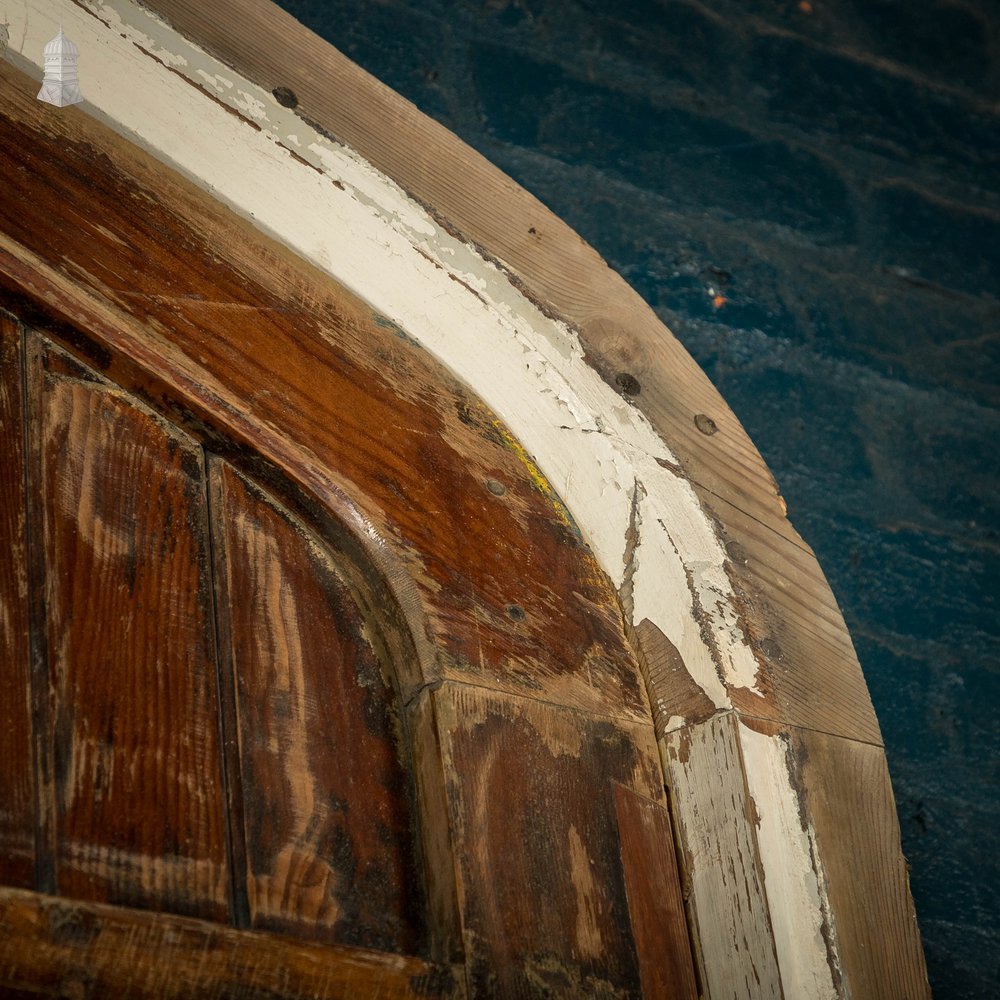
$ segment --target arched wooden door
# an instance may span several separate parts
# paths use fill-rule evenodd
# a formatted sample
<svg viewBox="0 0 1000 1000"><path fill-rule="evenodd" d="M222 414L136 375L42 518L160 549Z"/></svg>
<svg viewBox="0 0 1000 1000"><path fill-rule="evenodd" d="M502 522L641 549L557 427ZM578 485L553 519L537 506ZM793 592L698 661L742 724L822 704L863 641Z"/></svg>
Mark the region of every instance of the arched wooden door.
<svg viewBox="0 0 1000 1000"><path fill-rule="evenodd" d="M640 665L626 637L617 596L559 499L504 422L400 329L81 113L52 116L33 101L32 82L5 65L0 138L7 191L0 205L0 497L0 884L0 989L9 995L289 997L440 996L696 996L694 969L654 724Z"/></svg>

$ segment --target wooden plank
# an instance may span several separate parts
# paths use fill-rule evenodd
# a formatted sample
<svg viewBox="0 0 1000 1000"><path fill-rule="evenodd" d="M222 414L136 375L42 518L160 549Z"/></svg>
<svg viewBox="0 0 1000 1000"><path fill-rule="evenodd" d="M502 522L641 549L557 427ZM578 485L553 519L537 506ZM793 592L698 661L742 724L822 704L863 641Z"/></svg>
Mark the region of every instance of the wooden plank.
<svg viewBox="0 0 1000 1000"><path fill-rule="evenodd" d="M0 159L13 187L0 204L0 229L6 234L5 281L56 312L48 321L92 355L109 377L170 413L232 461L252 465L288 502L289 480L348 543L365 549L402 612L420 658L406 660L408 693L445 675L519 694L542 693L584 709L639 719L647 712L641 677L624 635L617 597L562 503L506 425L405 334L362 302L85 114L45 115L34 97L37 87L8 65L0 65L7 101L0 123ZM82 217L74 208L85 201L94 209ZM37 205L46 189L60 194Z"/></svg>
<svg viewBox="0 0 1000 1000"><path fill-rule="evenodd" d="M50 669L56 707L54 730L58 831L57 880L61 892L83 899L124 903L224 920L227 916L227 879L208 542L202 458L199 447L117 389L107 386L53 347L43 351L40 396L31 399L40 427Z"/></svg>
<svg viewBox="0 0 1000 1000"><path fill-rule="evenodd" d="M668 733L663 739L667 775L680 847L681 865L700 949L700 973L709 998L737 998L784 997L754 828L751 799L746 787L734 713L728 712L687 728Z"/></svg>
<svg viewBox="0 0 1000 1000"><path fill-rule="evenodd" d="M838 952L838 943L827 892L827 874L818 850L811 818L798 791L793 753L787 737L772 724L740 719L736 728L754 836L758 865L762 872L773 939L785 997L808 997L812 1000L842 1000L845 996Z"/></svg>
<svg viewBox="0 0 1000 1000"><path fill-rule="evenodd" d="M621 841L622 860L632 924L639 959L643 997L677 1000L695 1000L699 997L684 902L676 858L670 847L673 837L669 814L665 807L641 796L618 784L615 788L615 804Z"/></svg>
<svg viewBox="0 0 1000 1000"><path fill-rule="evenodd" d="M637 649L652 708L657 737L661 738L668 732L679 727L707 720L716 712L715 704L695 682L685 665L680 653L670 640L648 619L643 619L632 631L632 640Z"/></svg>
<svg viewBox="0 0 1000 1000"><path fill-rule="evenodd" d="M67 195L47 206L52 219L26 220L23 213L9 212L2 225L25 244L3 243L5 279L48 308L80 351L93 351L116 378L137 388L205 435L221 435L256 451L328 510L336 510L391 555L380 564L424 658L412 689L450 676L566 703L619 716L643 707L628 653L620 658L615 603L601 584L578 597L564 580L546 581L528 603L506 604L505 590L532 571L524 552L543 553L545 566L563 565L572 540L553 503L537 504L534 471L508 456L505 464L482 441L503 439L491 417L428 377L401 331L387 331L346 295L330 306L315 275L272 248L261 255L257 234L221 219L161 168L153 168L73 112L41 124L29 90L13 81L7 113L8 140L2 147L13 184L36 174ZM372 429L351 421L343 437L328 400L337 394L376 428L390 411L374 407L359 385L384 389L386 372L392 389L426 406L433 392L440 423L413 424L413 440L380 442L366 479L342 456ZM112 237L65 207L95 195L85 183L73 189L73 178L86 176L96 150L103 151L114 177L101 177L102 190L112 192L103 222ZM480 565L471 577L450 571L449 556L467 557L488 539L513 557L506 566ZM467 494L469 469L478 482L502 486L508 499L455 510L452 494ZM421 530L433 510L446 511L455 531L432 540L433 559L423 562ZM551 632L552 608L569 608L587 623L583 633ZM163 247L184 247L184 254L204 251L199 264L177 275ZM807 601L785 626L821 632ZM537 529L523 549L507 518L509 502L517 519ZM471 441L449 416L451 403L475 426L479 441ZM444 436L449 448L421 450L416 444L427 432ZM377 501L361 509L343 500L353 488ZM130 287L139 268L149 273L150 296ZM447 485L437 493L412 484L413 473ZM862 711L826 715L837 725L851 726ZM712 447L728 447L726 422L708 439ZM572 569L585 579L596 564L582 557ZM753 635L766 659L773 633ZM454 538L477 540L462 553L452 552ZM185 217L186 225L172 227L166 205ZM758 581L747 597L770 599ZM137 245L133 240L148 218L154 221ZM33 149L44 149L39 163L29 163ZM80 337L81 323L101 333ZM358 355L359 343L374 345L371 353ZM767 530L790 537L780 522ZM785 633L777 640L779 648L792 648ZM193 289L190 297L176 295L177 286ZM833 678L839 668L833 656L827 665ZM408 573L420 583L405 592ZM702 489L702 501L712 504L712 492ZM545 643L559 647L551 659ZM723 509L723 527L734 516ZM408 511L395 520L389 509ZM157 278L156 260L166 264Z"/></svg>
<svg viewBox="0 0 1000 1000"><path fill-rule="evenodd" d="M518 699L448 682L423 696L432 700L438 721L455 846L470 992L474 996L638 996L643 988L623 865L615 800L616 782L663 807L662 779L652 727L625 726L529 699ZM645 847L663 856L673 852L673 843L662 828L647 828ZM676 959L657 958L666 966L691 958L688 945Z"/></svg>
<svg viewBox="0 0 1000 1000"><path fill-rule="evenodd" d="M908 882L908 870L901 852L899 828L884 754L878 747L806 730L790 730L803 802L815 830L817 845L827 873L829 898L836 929L845 996L898 1000L930 997L926 968Z"/></svg>
<svg viewBox="0 0 1000 1000"><path fill-rule="evenodd" d="M68 997L121 997L130 1000L188 1000L194 996L206 1000L384 1000L424 997L461 997L461 981L449 967L435 966L414 958L294 941L262 933L236 930L193 919L59 899L11 889L0 889L0 987L5 997L21 990L32 995Z"/></svg>
<svg viewBox="0 0 1000 1000"><path fill-rule="evenodd" d="M22 332L18 323L8 314L0 311L0 693L0 879L0 883L25 888L33 887L35 876L36 793L31 710L27 525L26 520L24 446L25 420L22 384Z"/></svg>
<svg viewBox="0 0 1000 1000"><path fill-rule="evenodd" d="M734 706L743 714L840 735L881 746L880 729L858 659L838 605L811 550L795 544L738 509L715 498L707 498L726 525L722 538L727 544L727 566L748 638L763 669L770 698L761 699L748 692L733 692Z"/></svg>
<svg viewBox="0 0 1000 1000"><path fill-rule="evenodd" d="M403 737L397 692L369 637L374 626L364 620L327 547L258 488L221 461L211 461L214 537L224 558L220 573L220 611L234 674L246 836L247 880L252 927L282 931L301 939L331 941L416 955L425 951L423 883L412 838L412 781L403 760Z"/></svg>

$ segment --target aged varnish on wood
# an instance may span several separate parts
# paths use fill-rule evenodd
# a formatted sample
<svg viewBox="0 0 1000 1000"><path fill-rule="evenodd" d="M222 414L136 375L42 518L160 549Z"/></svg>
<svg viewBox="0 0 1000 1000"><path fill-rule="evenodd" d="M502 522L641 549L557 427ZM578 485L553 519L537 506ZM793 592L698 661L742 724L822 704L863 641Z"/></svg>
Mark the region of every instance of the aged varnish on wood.
<svg viewBox="0 0 1000 1000"><path fill-rule="evenodd" d="M92 996L697 996L656 735L640 665L626 637L616 592L531 458L499 417L397 327L76 108L54 117L34 103L31 80L1 65L0 162L10 190L0 202L0 405L4 511L0 514L1 662L6 730L0 737L0 989Z"/></svg>

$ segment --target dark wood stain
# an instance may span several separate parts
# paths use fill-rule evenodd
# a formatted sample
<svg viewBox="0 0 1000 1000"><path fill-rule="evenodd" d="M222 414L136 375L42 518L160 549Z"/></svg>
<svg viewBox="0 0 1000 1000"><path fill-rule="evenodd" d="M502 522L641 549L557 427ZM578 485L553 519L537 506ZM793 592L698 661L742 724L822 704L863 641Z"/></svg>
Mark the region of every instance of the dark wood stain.
<svg viewBox="0 0 1000 1000"><path fill-rule="evenodd" d="M616 781L638 788L645 796L663 798L653 740L640 745L631 734L608 721L596 720L536 702L446 686L434 695L446 735L445 763L456 827L463 838L456 846L465 888L464 924L471 989L476 996L631 997L641 996L642 986L629 910L614 791ZM671 840L655 848L673 850Z"/></svg>
<svg viewBox="0 0 1000 1000"><path fill-rule="evenodd" d="M0 311L0 883L27 888L35 884L35 774L32 745L29 627L24 449L24 411L22 385L22 351L20 326L8 315Z"/></svg>
<svg viewBox="0 0 1000 1000"><path fill-rule="evenodd" d="M44 117L13 80L0 129L0 161L11 188L0 206L0 229L53 271L142 326L141 340L133 341L119 324L91 332L111 354L108 375L164 412L192 414L191 429L210 428L237 448L247 447L284 467L294 481L318 468L347 495L377 532L387 554L416 585L425 635L438 648L436 671L514 692L550 688L584 708L642 716L645 710L638 669L623 636L615 595L562 507L502 423L422 350L348 294L148 159L84 115ZM56 296L46 295L57 326L80 311L55 309ZM355 519L325 486L322 502ZM507 494L497 498L483 485L488 478L505 483ZM47 190L45 212L22 209ZM514 604L524 609L525 619L512 623L505 609ZM8 265L6 282L24 291ZM78 212L84 202L101 210Z"/></svg>
<svg viewBox="0 0 1000 1000"><path fill-rule="evenodd" d="M618 805L618 785L664 809L663 782L640 668L626 639L616 595L560 502L503 422L392 323L84 114L44 115L29 80L0 63L6 102L0 121L0 167L11 188L0 202L0 294L32 308L32 322L60 348L33 336L31 377L37 496L47 648L39 653L52 721L40 727L56 765L38 830L50 829L62 902L0 890L0 984L90 994L245 997L450 995L467 984L473 996L636 997L648 986L640 963L661 940L648 921L659 909L632 884L638 848L673 851L662 827ZM465 961L465 984L412 954ZM176 914L242 923L255 930L196 923ZM156 915L113 909L108 903L160 910ZM101 359L98 376L81 359Z"/></svg>
<svg viewBox="0 0 1000 1000"><path fill-rule="evenodd" d="M395 691L367 636L369 629L322 543L265 495L223 463L212 462L212 485L218 544L225 550L225 576L220 585L234 672L246 834L250 909L253 927L286 931L296 936L414 954L423 951L421 874L415 867L408 778L402 760L402 735Z"/></svg>
<svg viewBox="0 0 1000 1000"><path fill-rule="evenodd" d="M41 380L41 398L31 401L40 413L49 664L55 700L54 743L58 833L57 864L59 890L74 897L226 919L225 858L206 517L200 449L112 387L68 378L50 369Z"/></svg>
<svg viewBox="0 0 1000 1000"><path fill-rule="evenodd" d="M696 1000L699 996L690 946L688 928L669 815L664 806L639 795L622 785L615 786L615 807L621 839L621 852L631 918L641 973L643 996L649 1000Z"/></svg>

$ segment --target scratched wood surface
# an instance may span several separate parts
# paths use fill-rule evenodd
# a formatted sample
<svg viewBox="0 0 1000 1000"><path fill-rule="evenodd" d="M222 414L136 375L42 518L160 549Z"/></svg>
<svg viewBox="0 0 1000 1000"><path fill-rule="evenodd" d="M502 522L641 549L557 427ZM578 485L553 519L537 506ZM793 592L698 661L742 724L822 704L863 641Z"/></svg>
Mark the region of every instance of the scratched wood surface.
<svg viewBox="0 0 1000 1000"><path fill-rule="evenodd" d="M719 714L700 724L669 732L665 737L667 778L676 808L680 854L700 950L702 978L709 997L783 997L783 990L775 951L764 881L757 849L753 810L743 770L734 713Z"/></svg>
<svg viewBox="0 0 1000 1000"><path fill-rule="evenodd" d="M89 311L91 336L73 335L103 373L175 416L179 423L209 440L222 456L292 479L321 510L334 510L342 523L371 525L366 544L398 601L421 657L404 680L404 693L446 675L520 694L545 692L580 708L644 719L647 710L641 677L624 635L616 596L562 505L527 455L499 419L397 328L348 293L75 107L56 117L39 110L30 82L10 66L0 66L6 101L0 121L0 161L11 190L0 203L0 230L7 235L7 285L23 296L41 267L65 298L56 315L78 327ZM74 206L100 198L103 211L79 215ZM54 194L43 210L24 211L44 190ZM60 296L39 289L51 307Z"/></svg>
<svg viewBox="0 0 1000 1000"><path fill-rule="evenodd" d="M674 850L668 824L644 826L627 803L619 807L618 788L665 809L662 779L652 726L627 728L607 718L587 717L549 704L448 684L428 694L438 720L452 813L470 988L476 996L678 996L690 996L694 970L685 927L671 917L671 900L651 897L672 892L659 884L669 873L647 857L671 858ZM668 943L674 950L669 959L649 952ZM642 961L652 958L656 968L643 975ZM675 879L673 901L681 896Z"/></svg>
<svg viewBox="0 0 1000 1000"><path fill-rule="evenodd" d="M28 568L27 557L21 340L19 326L9 314L0 312L0 883L28 888L34 886L36 809L31 717Z"/></svg>
<svg viewBox="0 0 1000 1000"><path fill-rule="evenodd" d="M862 673L840 612L812 552L789 523L776 483L746 432L713 385L646 303L566 224L484 158L268 0L223 0L208 6L193 0L152 0L148 5L185 35L269 91L278 86L288 88L297 97L297 113L353 147L445 223L508 268L517 287L577 330L590 364L617 390L619 373L630 375L628 403L640 408L675 453L707 513L730 538L740 538L749 521L762 545L756 562L769 570L749 581L745 615L752 629L768 629L780 615L786 653L781 663L767 666L775 687L772 701L747 711L867 741L879 734ZM785 575L786 558L794 562L794 596L788 601L790 582ZM772 610L771 620L757 621L757 599ZM813 689L831 689L836 698L814 697Z"/></svg>
<svg viewBox="0 0 1000 1000"><path fill-rule="evenodd" d="M577 326L592 362L612 383L619 372L631 373L642 387L636 402L666 434L693 479L791 534L771 476L749 438L716 389L633 289L560 219L464 143L267 0L223 0L208 7L193 0L156 0L148 5L186 35L269 90L282 85L294 92L299 112L345 142L491 255L504 262L536 297ZM720 430L709 440L695 427L695 414L710 415Z"/></svg>
<svg viewBox="0 0 1000 1000"><path fill-rule="evenodd" d="M55 898L19 890L0 888L0 982L5 997L36 996L84 998L155 998L159 1000L190 1000L195 997L223 1000L397 1000L408 998L463 997L463 980L449 967L432 965L416 958L298 941L250 931L239 931L199 920Z"/></svg>
<svg viewBox="0 0 1000 1000"><path fill-rule="evenodd" d="M810 548L777 535L773 529L726 502L717 499L715 512L725 512L723 538L726 544L727 568L750 642L761 665L766 697L760 699L749 692L734 692L734 706L747 716L769 718L796 726L848 736L861 742L882 745L881 732L852 642L835 599Z"/></svg>
<svg viewBox="0 0 1000 1000"><path fill-rule="evenodd" d="M368 636L368 627L325 546L270 498L221 461L211 461L214 534L225 565L220 577L221 633L227 636L236 690L236 708L246 841L247 888L252 927L284 931L300 938L335 941L383 950L422 953L423 902L411 828L410 782L401 761L403 735L396 693Z"/></svg>
<svg viewBox="0 0 1000 1000"><path fill-rule="evenodd" d="M142 492L151 485L171 505L189 555L199 544L206 495L214 513L222 632L267 605L275 627L218 644L242 682L220 687L225 742L211 763L219 782L232 772L233 731L239 736L240 787L253 913L269 928L338 927L312 886L283 879L303 838L295 811L314 792L311 815L320 829L337 809L320 795L349 780L315 763L319 742L302 740L302 726L336 714L329 704L311 704L303 670L300 703L288 724L280 718L282 674L298 670L293 636L275 634L283 602L304 602L295 613L322 616L334 593L322 556L311 582L283 587L308 540L295 524L307 524L335 550L342 581L365 618L378 617L413 741L414 784L421 796L419 840L427 866L431 953L447 960L465 954L474 995L582 995L638 996L644 987L639 948L649 945L648 901L636 891L641 852L622 849L622 824L637 829L616 807L616 782L663 808L663 778L639 665L626 640L614 590L576 533L568 514L505 426L397 328L75 108L51 117L35 103L32 83L0 65L7 100L0 114L0 164L13 190L0 204L0 297L72 353L43 375L53 406L47 441L63 427L78 427L92 454L129 454L133 473L98 521L81 516L104 471L74 455L45 481L79 483L62 491L71 530L90 523L90 540L114 544L123 530L120 506L141 512L130 531L153 536L159 507ZM100 983L132 982L112 959L132 938L172 962L171 934L127 929L164 926L143 915L102 922L100 958L59 949L26 918L17 924L20 944L66 972L94 965ZM61 706L58 721L91 740L91 718L105 718L116 694L98 677L74 719ZM318 774L290 781L268 746L249 747L249 729L271 731ZM245 792L259 774L265 787L290 790L296 806L266 831L265 801ZM327 641L352 643L354 661L368 656L349 603ZM128 575L115 563L107 575L108 607L132 614ZM206 494L191 440L231 466ZM674 851L661 825L641 825L648 848ZM81 764L100 789L103 747L94 744ZM249 948L220 927L214 940L246 957ZM247 725L226 726L227 689ZM73 821L86 828L95 809L74 801ZM224 976L235 976L242 961L219 956ZM189 587L196 576L185 562L175 572ZM241 562L248 568L236 583L226 567ZM182 946L175 955L184 976L191 967ZM83 216L72 207L85 201L102 209ZM228 996L229 978L203 993ZM299 872L328 877L306 858ZM386 728L365 722L383 748ZM128 988L155 994L158 979ZM248 476L276 500L246 488ZM135 567L138 582L155 572ZM101 885L90 898L111 898Z"/></svg>
<svg viewBox="0 0 1000 1000"><path fill-rule="evenodd" d="M227 871L205 483L200 447L110 385L96 380L59 350L41 344L32 353L32 418L39 421L49 665L55 711L52 730L57 818L56 882L61 892L77 898L135 905L217 919L227 918Z"/></svg>
<svg viewBox="0 0 1000 1000"><path fill-rule="evenodd" d="M639 963L643 994L647 997L670 997L676 1000L696 1000L699 996L690 944L685 907L676 857L669 847L673 838L672 827L666 806L636 793L623 785L616 785L614 792L624 875Z"/></svg>

